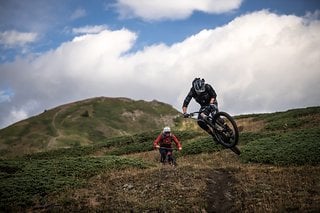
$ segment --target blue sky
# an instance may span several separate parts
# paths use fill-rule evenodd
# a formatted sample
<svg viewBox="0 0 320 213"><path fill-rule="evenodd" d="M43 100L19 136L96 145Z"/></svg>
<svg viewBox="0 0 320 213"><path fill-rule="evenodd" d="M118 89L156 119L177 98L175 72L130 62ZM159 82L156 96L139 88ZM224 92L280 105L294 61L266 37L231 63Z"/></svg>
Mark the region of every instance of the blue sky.
<svg viewBox="0 0 320 213"><path fill-rule="evenodd" d="M320 28L320 0L175 0L150 1L146 0L97 0L93 1L77 0L24 0L2 0L0 7L0 128L64 103L97 96L126 97L136 99L151 100L155 99L169 103L180 111L183 99L190 88L190 83L194 77L204 77L217 91L221 108L234 114L275 111L320 104L319 92L320 42L319 38ZM189 107L196 108L194 103Z"/></svg>
<svg viewBox="0 0 320 213"><path fill-rule="evenodd" d="M63 42L71 40L74 35L70 33L70 29L86 26L104 25L110 29L115 30L125 28L137 32L139 36L133 51L137 50L149 45L160 43L164 43L169 45L183 40L191 35L195 34L204 29L209 29L224 25L231 21L238 16L255 11L266 9L278 14L292 14L300 16L304 16L308 11L313 12L320 8L320 4L318 0L279 0L281 1L263 0L258 1L250 0L245 0L241 2L240 7L234 8L224 13L208 13L194 10L188 17L175 19L169 17L161 19L147 19L143 17L121 17L115 6L118 2L110 0L103 0L87 1L83 0L55 1L49 0L45 1L35 0L20 1L14 0L6 0L1 3L1 20L0 30L3 32L11 30L16 30L19 32L34 32L38 34L39 39L35 42L31 42L27 45L31 52L42 52L57 47ZM14 59L17 55L21 54L21 47L4 48L2 42L1 48L2 62Z"/></svg>

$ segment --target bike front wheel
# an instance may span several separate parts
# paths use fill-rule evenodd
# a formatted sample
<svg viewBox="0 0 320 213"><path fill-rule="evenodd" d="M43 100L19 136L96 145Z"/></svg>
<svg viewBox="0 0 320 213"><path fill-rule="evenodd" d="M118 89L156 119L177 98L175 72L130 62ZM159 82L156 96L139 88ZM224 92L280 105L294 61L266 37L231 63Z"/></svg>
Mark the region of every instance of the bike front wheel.
<svg viewBox="0 0 320 213"><path fill-rule="evenodd" d="M235 147L238 143L239 137L239 133L238 128L235 121L234 120L228 113L220 111L213 116L213 120L214 134L216 140L226 148L230 148Z"/></svg>

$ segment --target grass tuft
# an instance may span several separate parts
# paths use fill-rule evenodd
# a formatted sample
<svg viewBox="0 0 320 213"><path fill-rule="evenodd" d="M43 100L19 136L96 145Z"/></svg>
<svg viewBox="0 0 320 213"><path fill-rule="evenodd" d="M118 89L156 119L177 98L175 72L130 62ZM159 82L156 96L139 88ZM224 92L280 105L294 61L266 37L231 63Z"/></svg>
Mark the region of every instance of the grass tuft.
<svg viewBox="0 0 320 213"><path fill-rule="evenodd" d="M318 165L320 162L320 128L316 128L310 129L301 130L273 136L256 140L247 144L247 145L242 148L242 152L241 157L244 162L249 163L247 162L263 163L279 165Z"/></svg>
<svg viewBox="0 0 320 213"><path fill-rule="evenodd" d="M148 167L149 165L140 160L116 156L106 156L104 157L75 157L52 159L47 159L43 160L39 159L25 160L0 160L0 175L1 179L0 186L0 210L6 211L17 207L22 208L34 205L33 201L35 196L40 196L44 197L50 193L62 191L63 189L70 188L78 188L86 185L89 178L102 172L108 171L119 170L130 168L138 168L143 169Z"/></svg>

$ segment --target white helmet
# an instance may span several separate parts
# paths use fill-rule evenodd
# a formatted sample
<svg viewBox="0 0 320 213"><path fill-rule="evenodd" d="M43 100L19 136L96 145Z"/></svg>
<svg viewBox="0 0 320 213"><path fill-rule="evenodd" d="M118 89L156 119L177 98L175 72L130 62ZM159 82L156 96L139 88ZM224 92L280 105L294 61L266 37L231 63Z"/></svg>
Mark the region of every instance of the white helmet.
<svg viewBox="0 0 320 213"><path fill-rule="evenodd" d="M171 131L170 127L166 126L165 128L164 126L163 133L171 132Z"/></svg>

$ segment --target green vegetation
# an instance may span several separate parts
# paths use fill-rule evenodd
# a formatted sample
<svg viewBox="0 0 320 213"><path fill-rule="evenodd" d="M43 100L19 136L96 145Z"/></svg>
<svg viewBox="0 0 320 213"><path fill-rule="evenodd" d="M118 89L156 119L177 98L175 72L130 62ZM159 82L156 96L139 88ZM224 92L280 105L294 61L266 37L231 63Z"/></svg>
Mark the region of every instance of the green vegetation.
<svg viewBox="0 0 320 213"><path fill-rule="evenodd" d="M50 193L57 192L69 188L78 188L85 185L88 179L89 178L102 172L129 168L129 167L146 168L149 166L142 161L122 157L112 156L107 156L103 157L74 157L54 159L46 159L42 160L38 159L27 160L23 159L17 160L0 160L0 179L1 177L0 187L1 191L0 196L0 209L5 211L14 208L21 208L34 205L34 199L37 197L43 197Z"/></svg>
<svg viewBox="0 0 320 213"><path fill-rule="evenodd" d="M308 164L312 165L316 165L320 164L320 128L319 127L312 129L300 130L293 132L286 133L265 138L257 139L250 143L242 149L242 154L241 156L244 162L249 162L264 163L280 165L304 165Z"/></svg>
<svg viewBox="0 0 320 213"><path fill-rule="evenodd" d="M245 145L249 143L258 139L264 138L268 138L278 134L271 132L242 132L241 134L240 132L240 137L239 142L240 140L241 145Z"/></svg>
<svg viewBox="0 0 320 213"><path fill-rule="evenodd" d="M162 130L157 130L131 135L109 138L99 143L88 146L75 146L71 148L51 150L27 155L20 157L0 160L0 176L1 182L0 205L0 209L5 210L24 208L28 206L35 205L34 201L41 197L42 202L47 202L45 198L48 194L67 189L80 188L87 184L89 178L102 172L129 168L133 167L142 169L150 166L150 164L144 162L143 159L134 159L120 156L120 155L134 153L149 151L153 149L152 145L153 141ZM192 131L180 131L176 130L174 134L183 142L201 135L201 133ZM197 144L195 140L193 143L186 144L186 151L190 147L191 151ZM103 157L91 157L97 152L103 152ZM212 144L208 139L201 144Z"/></svg>
<svg viewBox="0 0 320 213"><path fill-rule="evenodd" d="M223 149L223 147L222 146L217 144L212 141L212 137L204 136L206 137L201 137L190 141L189 143L184 146L182 151L181 154L182 155L191 155L203 153L210 153L218 151Z"/></svg>
<svg viewBox="0 0 320 213"><path fill-rule="evenodd" d="M158 135L161 131L161 129L157 130L146 132L130 135L108 138L98 143L88 146L74 146L71 148L50 150L48 151L25 155L23 158L30 159L49 159L53 158L76 157L87 156L92 155L96 152L103 151L105 155L120 155L134 153L149 151L153 150L153 142ZM202 134L195 131L179 131L175 131L175 135L183 142L198 136Z"/></svg>
<svg viewBox="0 0 320 213"><path fill-rule="evenodd" d="M63 105L50 110L46 110L42 113L16 124L0 130L0 149L5 151L6 156L14 156L42 151L50 149L65 148L102 143L108 138L126 135L130 135L162 128L166 125L173 127L178 126L177 119L179 112L170 105L156 101L147 102L142 100L136 101L125 98L112 98L100 97Z"/></svg>
<svg viewBox="0 0 320 213"><path fill-rule="evenodd" d="M296 210L315 210L313 202L317 203L317 197L312 200L296 199L294 193L298 180L305 181L304 170L310 172L307 190L299 186L300 197L320 196L318 192L312 188L315 180L319 180L320 148L320 107L311 107L267 114L244 115L235 117L238 123L243 119L252 123L250 128L243 127L238 146L242 154L238 156L216 143L202 131L185 129L184 120L177 116L178 112L170 106L156 101L149 102L126 99L96 98L59 107L48 111L0 131L0 145L6 148L1 150L0 171L0 211L24 211L40 205L46 210L47 204L59 202L60 208L75 211L86 202L88 210L96 203L101 206L95 210L121 210L114 207L138 207L137 210L171 211L180 203L180 210L200 211L189 207L202 200L203 204L201 211L208 208L212 194L206 197L206 191L200 191L207 187L210 191L210 184L218 180L221 174L229 180L237 178L238 187L225 194L240 190L238 200L245 196L254 196L251 201L257 205L262 202L269 207L252 209L243 206L238 208L245 211L259 211L268 209L274 202L267 199L261 192L271 193L278 197L279 205L271 208L276 211L280 204L285 211L298 203L308 203L308 208L297 208ZM166 122L170 122L174 133L182 142L183 148L182 152L174 151L178 161L178 169L169 170L158 168L158 152L153 151L152 144ZM159 206L151 193L160 193L165 197L167 192L180 202L175 203L167 200ZM71 199L72 195L77 194L82 189L93 190L89 187L94 187L94 195L82 195L84 200ZM289 204L286 200L287 191L283 192L287 186L292 188L292 198ZM170 183L166 189L160 178L169 179ZM267 181L281 190L280 192L267 185ZM276 186L281 181L286 187ZM7 154L22 151L15 156ZM290 174L291 182L285 182ZM263 183L256 187L255 181ZM148 206L143 205L148 198ZM215 171L217 165L223 166ZM32 151L23 153L27 148ZM260 128L251 128L258 124ZM171 176L175 176L175 180L170 180ZM247 188L241 189L243 183ZM103 194L110 189L114 191ZM248 207L253 205L248 201ZM97 180L97 175L102 178ZM267 176L272 174L276 177Z"/></svg>
<svg viewBox="0 0 320 213"><path fill-rule="evenodd" d="M240 143L244 145L242 149L241 159L245 162L263 163L279 165L318 165L320 162L320 142L319 138L320 134L319 122L320 118L320 107L311 107L304 109L299 109L289 110L285 112L280 112L267 114L255 115L253 119L262 120L266 123L264 130L257 132L244 132L240 134Z"/></svg>
<svg viewBox="0 0 320 213"><path fill-rule="evenodd" d="M285 112L268 113L264 114L256 114L252 116L249 115L245 116L240 116L237 118L244 118L250 116L250 117L255 119L256 120L264 120L266 123L265 130L274 131L282 131L299 128L303 128L307 126L319 125L319 120L317 119L312 119L312 116L320 114L320 107L307 107L309 108L301 109L297 109L289 110Z"/></svg>

